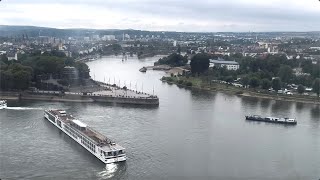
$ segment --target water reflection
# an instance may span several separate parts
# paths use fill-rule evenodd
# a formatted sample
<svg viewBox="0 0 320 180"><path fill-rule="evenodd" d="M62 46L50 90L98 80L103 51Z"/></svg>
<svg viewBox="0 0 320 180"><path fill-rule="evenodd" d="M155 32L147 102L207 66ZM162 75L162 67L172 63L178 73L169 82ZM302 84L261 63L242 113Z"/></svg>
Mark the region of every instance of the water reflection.
<svg viewBox="0 0 320 180"><path fill-rule="evenodd" d="M298 102L296 102L295 107L297 112L301 112L301 109L302 111L304 107L304 103Z"/></svg>
<svg viewBox="0 0 320 180"><path fill-rule="evenodd" d="M125 162L120 162L122 163L116 163L106 164L105 168L101 171L97 173L97 177L100 179L108 179L112 178L117 179L123 179L123 175L124 176L126 171L126 167L127 167Z"/></svg>
<svg viewBox="0 0 320 180"><path fill-rule="evenodd" d="M241 98L242 106L244 107L248 106L252 107L256 107L259 102L259 99L254 97L243 97Z"/></svg>
<svg viewBox="0 0 320 180"><path fill-rule="evenodd" d="M320 106L315 105L312 109L311 107L311 115L313 119L317 122L320 122L319 115L320 117Z"/></svg>
<svg viewBox="0 0 320 180"><path fill-rule="evenodd" d="M269 109L270 105L272 101L273 100L267 99L261 99L260 106L260 107L264 109L265 107L265 109Z"/></svg>
<svg viewBox="0 0 320 180"><path fill-rule="evenodd" d="M192 99L197 100L208 100L213 101L215 98L217 93L209 91L196 89L192 89L191 91Z"/></svg>
<svg viewBox="0 0 320 180"><path fill-rule="evenodd" d="M288 102L280 101L275 101L271 106L272 113L275 114L279 114L283 116L287 116L289 113L290 108L291 110L292 103Z"/></svg>

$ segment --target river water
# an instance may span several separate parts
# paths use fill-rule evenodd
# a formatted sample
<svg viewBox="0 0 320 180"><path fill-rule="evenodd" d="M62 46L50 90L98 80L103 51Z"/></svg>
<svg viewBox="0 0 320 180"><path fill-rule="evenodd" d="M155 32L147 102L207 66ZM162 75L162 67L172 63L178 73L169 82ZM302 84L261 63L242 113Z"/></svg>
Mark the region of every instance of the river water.
<svg viewBox="0 0 320 180"><path fill-rule="evenodd" d="M87 103L69 103L34 101L8 102L9 109L0 110L0 179L7 179L224 179L228 180L239 179L320 179L320 107L315 105L290 102L285 102L247 97L240 97L219 92L193 91L164 83L159 80L165 73L160 71L149 71L142 73L138 71L141 67L151 65L158 57L137 60L134 56L123 62L120 57L106 57L88 63L91 70L91 74L96 80L119 84L138 90L158 95L160 99L159 107L136 106ZM43 118L43 110L49 108L60 108L65 109L81 120L114 140L126 148L127 156L127 162L117 164L105 165L57 129ZM248 114L259 114L267 116L282 116L298 118L298 125L292 126L252 122L248 122L243 117Z"/></svg>

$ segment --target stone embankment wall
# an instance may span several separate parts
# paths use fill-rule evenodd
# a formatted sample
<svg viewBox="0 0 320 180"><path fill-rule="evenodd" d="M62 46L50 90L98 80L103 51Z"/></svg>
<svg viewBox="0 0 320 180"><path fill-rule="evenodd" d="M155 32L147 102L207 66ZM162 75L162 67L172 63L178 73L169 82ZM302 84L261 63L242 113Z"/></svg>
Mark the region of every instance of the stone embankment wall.
<svg viewBox="0 0 320 180"><path fill-rule="evenodd" d="M54 92L48 93L43 93L11 92L0 92L0 99L13 100L38 100L51 101L72 102L99 102L112 103L127 104L148 105L159 105L159 99L157 98L132 98L126 97L102 96L86 95L76 94L66 94L52 93Z"/></svg>

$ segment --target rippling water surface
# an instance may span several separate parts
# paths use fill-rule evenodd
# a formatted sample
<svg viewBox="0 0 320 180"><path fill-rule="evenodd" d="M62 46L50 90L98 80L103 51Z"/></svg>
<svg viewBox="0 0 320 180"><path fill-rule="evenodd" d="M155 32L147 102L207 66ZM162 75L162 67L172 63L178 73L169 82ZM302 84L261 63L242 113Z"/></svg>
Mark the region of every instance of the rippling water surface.
<svg viewBox="0 0 320 180"><path fill-rule="evenodd" d="M0 178L5 179L227 179L320 179L320 108L315 105L235 96L217 92L191 91L158 81L165 73L160 71L149 71L142 73L138 71L141 67L151 65L158 57L140 60L133 57L122 63L121 57L106 57L99 60L88 63L91 70L91 74L96 80L120 84L141 91L158 94L160 101L160 107L133 106L92 103L65 103L36 101L8 102L9 109L0 110ZM65 109L84 122L113 139L127 149L128 160L124 163L105 165L68 137L59 131L43 118L43 110L50 108L60 108ZM297 118L298 126L288 126L244 121L244 116L248 114L259 114L269 116L284 116Z"/></svg>

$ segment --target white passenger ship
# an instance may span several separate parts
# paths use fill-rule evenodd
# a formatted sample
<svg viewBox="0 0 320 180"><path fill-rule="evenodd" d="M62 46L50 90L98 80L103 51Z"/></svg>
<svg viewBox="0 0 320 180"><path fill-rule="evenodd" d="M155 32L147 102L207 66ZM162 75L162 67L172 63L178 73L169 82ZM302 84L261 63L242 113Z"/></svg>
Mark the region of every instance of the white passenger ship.
<svg viewBox="0 0 320 180"><path fill-rule="evenodd" d="M99 159L103 162L107 164L111 163L124 161L126 160L125 149L111 140L80 121L76 119L71 115L67 115L65 110L45 110L44 115L45 118L82 146Z"/></svg>

